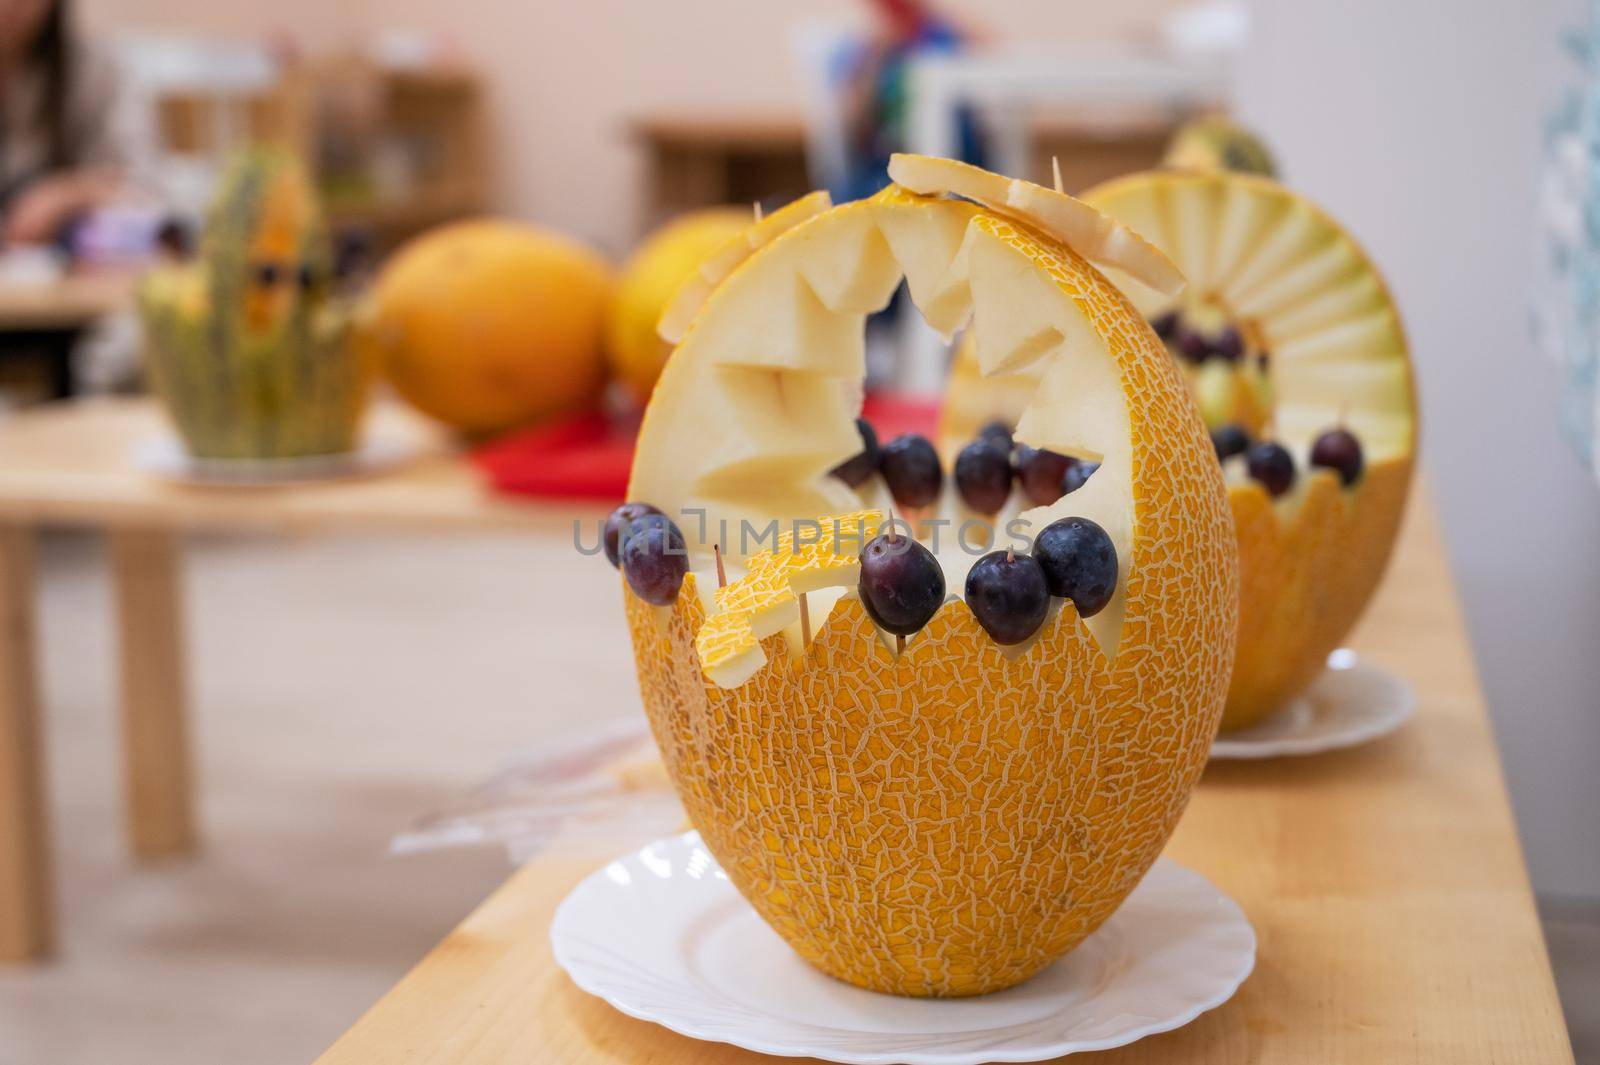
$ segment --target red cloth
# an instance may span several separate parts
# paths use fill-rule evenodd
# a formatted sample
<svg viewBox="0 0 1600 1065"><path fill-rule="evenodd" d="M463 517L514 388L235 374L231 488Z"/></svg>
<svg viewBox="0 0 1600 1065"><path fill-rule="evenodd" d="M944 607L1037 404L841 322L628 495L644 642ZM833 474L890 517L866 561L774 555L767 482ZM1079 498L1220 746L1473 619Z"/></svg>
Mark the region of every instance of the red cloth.
<svg viewBox="0 0 1600 1065"><path fill-rule="evenodd" d="M475 448L470 456L496 491L543 498L623 501L631 465L638 422L617 423L596 412L554 424L515 431ZM938 402L874 393L867 396L862 415L873 424L882 442L907 431L933 437L938 415Z"/></svg>

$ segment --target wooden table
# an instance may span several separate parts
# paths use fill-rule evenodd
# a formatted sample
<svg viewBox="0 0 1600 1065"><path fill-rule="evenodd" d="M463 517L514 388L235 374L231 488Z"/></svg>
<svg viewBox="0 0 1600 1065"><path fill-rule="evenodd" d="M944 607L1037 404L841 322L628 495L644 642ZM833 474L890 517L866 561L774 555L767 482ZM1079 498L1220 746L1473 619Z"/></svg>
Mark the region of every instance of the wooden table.
<svg viewBox="0 0 1600 1065"><path fill-rule="evenodd" d="M22 960L48 953L53 942L50 846L43 786L35 620L35 542L39 529L55 525L92 527L107 533L117 603L127 826L134 854L151 859L189 851L196 840L188 739L178 538L187 529L363 532L541 530L567 536L575 509L544 507L492 497L476 474L431 429L395 408L382 408L374 415L372 431L413 440L420 458L383 476L289 487L230 489L187 487L163 482L136 468L133 458L140 443L167 431L154 405L143 400L99 400L41 405L0 423L0 960Z"/></svg>
<svg viewBox="0 0 1600 1065"><path fill-rule="evenodd" d="M1393 571L1353 644L1362 654L1408 678L1421 698L1417 718L1399 733L1363 748L1311 758L1210 766L1168 850L1171 857L1201 871L1240 902L1260 935L1258 966L1234 1000L1182 1029L1084 1060L1110 1062L1265 1063L1571 1063L1572 1056L1459 609L1431 507L1425 499L1413 507ZM760 1060L757 1054L692 1040L622 1014L577 989L551 959L548 931L554 906L597 862L543 858L523 867L380 1001L319 1060L322 1065L572 1062L728 1063Z"/></svg>
<svg viewBox="0 0 1600 1065"><path fill-rule="evenodd" d="M73 347L84 329L99 319L130 305L136 276L123 270L71 274L53 281L34 284L0 283L0 358L16 352L38 352L48 361L49 395L56 399L68 397L73 389L70 358Z"/></svg>

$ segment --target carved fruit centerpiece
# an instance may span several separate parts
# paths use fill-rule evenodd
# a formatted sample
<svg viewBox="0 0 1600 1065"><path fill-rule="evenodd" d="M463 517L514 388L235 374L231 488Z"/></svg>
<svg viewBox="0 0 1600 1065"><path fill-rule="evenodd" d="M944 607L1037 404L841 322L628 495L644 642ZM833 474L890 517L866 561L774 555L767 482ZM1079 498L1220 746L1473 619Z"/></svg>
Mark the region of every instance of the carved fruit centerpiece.
<svg viewBox="0 0 1600 1065"><path fill-rule="evenodd" d="M336 289L330 241L308 177L299 161L286 153L263 149L245 153L233 162L209 215L197 260L158 267L144 277L138 296L150 379L193 456L208 459L268 459L319 456L348 452L354 449L372 374L349 345L350 308Z"/></svg>
<svg viewBox="0 0 1600 1065"><path fill-rule="evenodd" d="M1208 756L1233 660L1237 589L1232 527L1221 470L1183 376L1146 320L1099 268L1118 267L1170 292L1182 284L1170 261L1126 227L1063 195L1036 221L959 197L952 173L1006 186L1006 179L939 160L895 157L892 186L868 200L834 206L817 193L761 220L710 258L662 318L675 348L655 388L640 434L627 503L608 522L606 551L621 567L642 696L667 769L696 827L735 887L801 956L832 976L869 989L915 996L970 996L1018 984L1070 950L1114 912L1160 853ZM859 426L865 316L884 307L903 280L922 315L940 331L970 330L981 374L1031 373L1034 382L1014 427L1019 445L1098 465L1077 490L1042 504L972 472L952 480L929 442L914 436L879 443ZM956 479L983 501L1004 495L986 532L940 536L939 514L967 514Z"/></svg>

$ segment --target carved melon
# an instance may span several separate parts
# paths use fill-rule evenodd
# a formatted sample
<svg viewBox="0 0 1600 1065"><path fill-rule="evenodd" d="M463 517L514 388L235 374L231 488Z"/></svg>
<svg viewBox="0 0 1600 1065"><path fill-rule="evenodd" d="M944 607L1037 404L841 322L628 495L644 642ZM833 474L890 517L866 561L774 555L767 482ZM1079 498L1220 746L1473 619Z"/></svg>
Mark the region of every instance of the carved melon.
<svg viewBox="0 0 1600 1065"><path fill-rule="evenodd" d="M1015 985L1069 951L1111 914L1154 861L1181 814L1210 749L1232 660L1237 593L1232 530L1221 473L1185 382L1136 308L1079 252L1052 233L972 202L892 186L869 200L833 207L814 199L774 216L682 301L670 326L687 325L656 387L641 430L628 497L660 506L683 525L692 567L673 606L655 607L624 591L643 698L663 759L693 822L737 889L801 956L831 975L872 990L919 996L968 996ZM855 597L856 553L877 519L874 490L858 493L826 474L857 449L865 315L884 307L902 279L925 318L946 332L970 326L982 374L1031 372L1036 380L1017 425L1022 442L1098 459L1103 468L1079 494L1014 516L1022 539L1062 515L1090 516L1111 532L1121 564L1114 603L1087 621L1061 603L1031 643L1000 648L954 595L898 653ZM1161 266L1123 227L1099 219L1091 251L1103 262ZM974 558L947 537L937 550L954 590ZM729 582L718 588L711 546L725 547ZM800 592L809 602L810 642L799 631ZM774 521L786 539L749 539Z"/></svg>

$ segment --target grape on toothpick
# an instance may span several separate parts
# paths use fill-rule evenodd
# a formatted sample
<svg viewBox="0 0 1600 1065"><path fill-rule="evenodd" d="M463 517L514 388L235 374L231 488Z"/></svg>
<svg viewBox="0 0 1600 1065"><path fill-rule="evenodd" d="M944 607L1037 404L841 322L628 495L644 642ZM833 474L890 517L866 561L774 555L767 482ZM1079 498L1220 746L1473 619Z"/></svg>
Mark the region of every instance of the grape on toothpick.
<svg viewBox="0 0 1600 1065"><path fill-rule="evenodd" d="M1211 353L1230 362L1236 362L1243 356L1245 348L1243 338L1238 329L1232 326L1227 326L1211 340Z"/></svg>
<svg viewBox="0 0 1600 1065"><path fill-rule="evenodd" d="M862 444L862 450L832 469L830 473L850 487L858 487L880 468L881 452L875 430L866 419L857 417L856 425Z"/></svg>
<svg viewBox="0 0 1600 1065"><path fill-rule="evenodd" d="M867 612L878 626L901 638L914 634L930 621L944 600L945 586L943 571L930 551L913 538L892 532L875 537L861 552L858 592Z"/></svg>
<svg viewBox="0 0 1600 1065"><path fill-rule="evenodd" d="M1010 496L1013 473L1008 454L990 441L981 438L962 449L954 463L954 478L957 490L965 504L974 512L988 516L998 513Z"/></svg>
<svg viewBox="0 0 1600 1065"><path fill-rule="evenodd" d="M621 551L621 568L633 592L645 601L658 606L668 605L675 601L689 567L684 539L678 527L663 516L630 534L624 542Z"/></svg>
<svg viewBox="0 0 1600 1065"><path fill-rule="evenodd" d="M979 429L978 440L991 442L1009 456L1014 446L1013 430L1010 424L1000 419L992 419Z"/></svg>
<svg viewBox="0 0 1600 1065"><path fill-rule="evenodd" d="M965 587L965 599L976 620L997 643L1008 646L1023 642L1036 632L1047 616L1050 594L1044 570L1032 556L1011 551L995 551L980 558L969 571Z"/></svg>
<svg viewBox="0 0 1600 1065"><path fill-rule="evenodd" d="M1095 472L1099 469L1101 464L1097 462L1073 459L1063 475L1061 490L1062 495L1070 494L1082 487Z"/></svg>
<svg viewBox="0 0 1600 1065"><path fill-rule="evenodd" d="M1033 555L1043 570L1051 594L1072 600L1080 616L1086 618L1099 613L1109 602L1115 592L1118 576L1118 563L1116 549L1109 536L1098 523L1084 517L1070 517L1057 520L1041 530L1035 541Z"/></svg>
<svg viewBox="0 0 1600 1065"><path fill-rule="evenodd" d="M621 541L636 528L641 527L641 520L652 515L664 516L660 510L651 504L639 502L626 502L613 510L607 518L603 528L603 547L606 558L615 567L619 566Z"/></svg>
<svg viewBox="0 0 1600 1065"><path fill-rule="evenodd" d="M1171 340L1175 336L1181 320L1178 310L1170 310L1151 319L1151 325L1158 337L1164 341Z"/></svg>
<svg viewBox="0 0 1600 1065"><path fill-rule="evenodd" d="M1357 437L1347 429L1341 426L1325 431L1314 440L1310 455L1311 466L1331 469L1337 473L1342 484L1347 487L1359 479L1364 467L1363 450Z"/></svg>
<svg viewBox="0 0 1600 1065"><path fill-rule="evenodd" d="M1057 453L1024 445L1019 450L1016 464L1018 481L1025 495L1032 504L1039 506L1049 505L1061 497L1062 481L1068 467L1074 460Z"/></svg>
<svg viewBox="0 0 1600 1065"><path fill-rule="evenodd" d="M1186 360L1196 363L1202 362L1214 352L1209 339L1199 330L1187 326L1179 329L1176 335L1176 344L1179 352Z"/></svg>
<svg viewBox="0 0 1600 1065"><path fill-rule="evenodd" d="M1236 424L1227 424L1211 430L1211 438L1219 461L1244 453L1251 444L1251 438L1244 428Z"/></svg>
<svg viewBox="0 0 1600 1065"><path fill-rule="evenodd" d="M903 434L889 441L882 449L881 470L893 498L901 507L914 510L928 506L937 500L943 481L943 474L937 453L930 442L924 437L914 434Z"/></svg>
<svg viewBox="0 0 1600 1065"><path fill-rule="evenodd" d="M1262 441L1251 446L1245 453L1248 474L1255 480L1274 498L1282 496L1292 488L1296 475L1293 459L1288 450L1273 441Z"/></svg>

